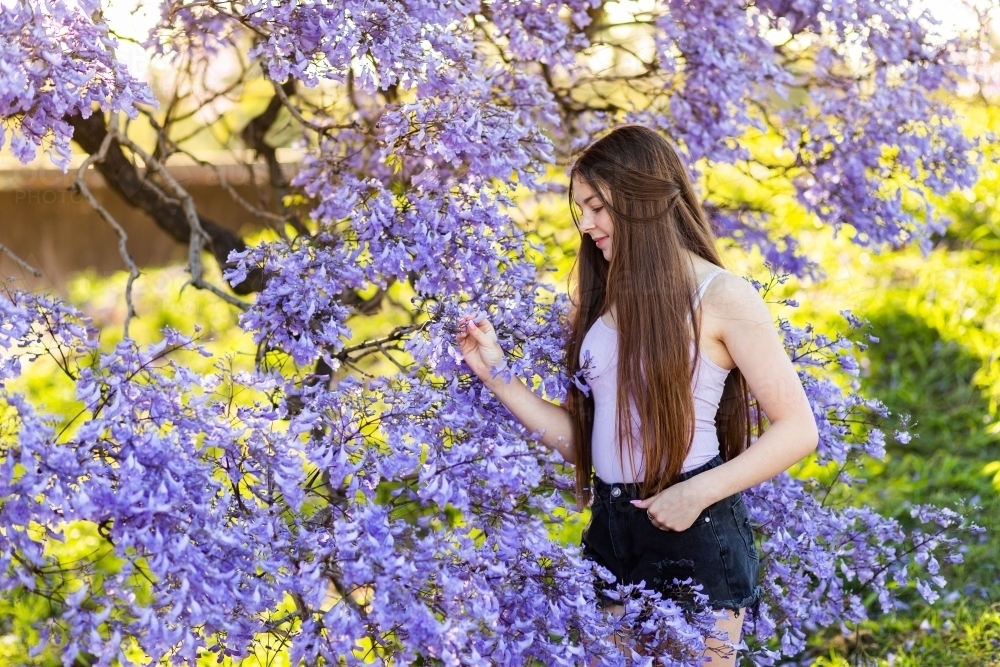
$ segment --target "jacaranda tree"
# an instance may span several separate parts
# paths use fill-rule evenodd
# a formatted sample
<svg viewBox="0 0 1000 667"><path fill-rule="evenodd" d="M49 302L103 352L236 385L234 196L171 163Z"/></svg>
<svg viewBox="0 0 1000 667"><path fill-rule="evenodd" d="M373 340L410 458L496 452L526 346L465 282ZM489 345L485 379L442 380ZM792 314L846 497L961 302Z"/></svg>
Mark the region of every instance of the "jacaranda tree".
<svg viewBox="0 0 1000 667"><path fill-rule="evenodd" d="M606 637L619 624L658 648L658 664L698 664L709 615L684 615L670 599L622 588L629 613L617 621L594 607L595 566L549 536L557 508L573 510L571 471L527 433L466 367L454 347L455 321L470 310L488 313L511 360L504 374L526 378L537 393L559 401L572 381L561 369L569 299L539 276L524 226L511 220L515 202L564 192L564 169L576 151L617 122L647 123L671 137L695 171L721 236L761 252L778 273L807 277L822 273L767 204L706 187L707 176L726 168L792 199L821 225L849 231L855 244L877 250L927 242L945 226L928 202L975 180L974 138L963 135L943 99L964 78L970 46L900 0L676 0L604 6L601 0L239 0L161 1L161 19L143 45L176 76L171 92L160 100L120 62L98 0L0 1L0 138L24 162L44 148L67 169L72 141L88 154L75 186L122 236L122 252L135 277L123 231L89 191L81 174L92 165L118 194L171 236L189 243L191 282L232 303L259 347L254 372L194 372L173 353L199 344L174 330L150 348L126 338L109 353L81 313L54 298L8 289L0 304L0 588L9 599L46 601L31 639L37 650L57 648L66 664L128 664L137 654L185 665L206 653L233 659L288 650L294 665L389 664L620 664L625 661ZM821 428L816 463L836 471L828 485L784 475L747 492L750 514L760 541L766 598L745 623L754 659L764 665L801 651L807 632L893 609L899 591L913 586L930 602L944 584L939 563L958 561L960 537L977 528L952 509L918 506L910 529L868 507L831 503L863 457L884 455L886 408L852 384L863 323L845 310L846 334L833 337L778 321ZM274 197L267 206L247 200L223 181L238 206L272 229L272 240L252 247L204 216L166 167L187 148L177 125L201 105L262 87L271 92L264 108L223 140L267 167ZM54 415L16 390L18 376L45 357L75 389L77 415ZM412 291L407 323L352 341L352 325L377 316L396 282ZM65 562L53 550L71 525L95 527L105 556ZM275 156L275 124L306 157L290 181ZM207 82L208 64L226 58L239 64L227 81ZM202 265L205 250L220 264L229 285L211 281ZM364 360L391 360L392 374L367 375ZM139 125L154 129L155 142L135 139ZM889 436L906 441L905 422Z"/></svg>

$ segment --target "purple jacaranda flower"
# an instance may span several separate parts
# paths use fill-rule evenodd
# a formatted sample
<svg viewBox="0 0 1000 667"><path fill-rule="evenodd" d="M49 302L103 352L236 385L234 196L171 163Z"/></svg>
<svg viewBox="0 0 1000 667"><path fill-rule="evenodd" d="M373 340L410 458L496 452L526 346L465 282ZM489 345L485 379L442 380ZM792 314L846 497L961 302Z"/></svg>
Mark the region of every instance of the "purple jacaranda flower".
<svg viewBox="0 0 1000 667"><path fill-rule="evenodd" d="M306 155L290 186L303 203L305 234L270 240L231 256L225 279L236 285L259 269L264 285L239 321L260 350L253 371L195 371L177 353L200 352L194 338L169 329L150 347L127 340L107 350L82 314L52 297L10 291L0 303L0 591L52 599L52 624L39 620L38 645L58 646L67 664L85 651L103 664L126 663L129 641L152 659L190 665L210 651L219 659L288 652L293 664L439 663L449 665L626 664L608 638L615 626L677 648L662 664L698 665L711 618L683 612L674 600L627 585L610 592L627 607L621 620L597 610L594 583L609 574L551 535L573 512L571 472L473 376L455 348L454 324L469 311L487 313L510 360L505 374L531 379L532 392L559 403L587 376L567 377L563 358L569 302L525 254L539 239L512 212L564 190L556 176L576 151L622 119L646 123L670 136L688 161L720 234L748 250L757 249L776 273L821 278L821 268L766 201L790 201L821 226L852 230L854 244L879 251L926 240L944 227L927 202L974 179L973 140L962 134L941 96L960 80L962 39L937 33L932 22L896 2L665 1L635 19L647 63L631 72L605 72L603 51L624 49L596 0L490 1L185 3L170 1L145 45L167 62L245 49L271 85L294 79L295 141ZM961 559L959 539L978 530L963 513L948 508L914 507L912 530L870 508L828 503L837 491L785 473L745 493L759 542L764 599L744 625L754 659L763 665L800 652L814 628L864 621L870 599L889 612L907 586L932 602L945 584L941 565ZM71 132L65 114L124 111L154 100L113 56L114 42L93 1L16 2L0 13L0 121L14 155L25 161L49 140L57 163L66 166ZM821 434L815 463L839 470L834 485L860 484L863 458L884 456L886 405L858 391L862 322L846 310L847 333L823 333L779 319L776 324L811 404ZM54 365L79 413L58 415L20 393L17 378L36 363ZM735 202L710 176L755 173L755 187L780 181L779 198ZM68 566L48 547L84 530L100 550ZM372 334L360 296L385 290L385 320L392 329ZM799 43L813 44L808 68L795 59ZM609 95L610 84L631 86L636 95ZM358 366L376 352L387 367Z"/></svg>

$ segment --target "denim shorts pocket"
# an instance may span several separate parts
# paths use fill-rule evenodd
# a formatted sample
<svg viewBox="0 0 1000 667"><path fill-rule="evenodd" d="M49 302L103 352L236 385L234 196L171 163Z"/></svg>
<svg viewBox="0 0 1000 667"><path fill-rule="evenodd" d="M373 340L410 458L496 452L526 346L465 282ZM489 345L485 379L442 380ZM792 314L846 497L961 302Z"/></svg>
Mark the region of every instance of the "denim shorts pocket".
<svg viewBox="0 0 1000 667"><path fill-rule="evenodd" d="M737 492L730 497L730 503L731 507L735 508L740 506L745 508L745 503L742 492Z"/></svg>
<svg viewBox="0 0 1000 667"><path fill-rule="evenodd" d="M689 528L682 532L703 530L711 527L712 505L703 510Z"/></svg>
<svg viewBox="0 0 1000 667"><path fill-rule="evenodd" d="M742 538L747 551L748 556L754 560L759 560L752 529L742 493L734 494L734 499L731 506L736 526Z"/></svg>

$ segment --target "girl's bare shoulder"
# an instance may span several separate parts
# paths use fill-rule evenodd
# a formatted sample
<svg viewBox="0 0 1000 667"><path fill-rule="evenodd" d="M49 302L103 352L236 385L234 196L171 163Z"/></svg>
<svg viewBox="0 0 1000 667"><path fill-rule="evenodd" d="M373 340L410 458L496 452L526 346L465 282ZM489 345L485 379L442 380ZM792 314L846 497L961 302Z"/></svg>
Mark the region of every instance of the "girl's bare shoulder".
<svg viewBox="0 0 1000 667"><path fill-rule="evenodd" d="M754 285L744 278L726 270L716 275L706 289L702 301L705 315L721 327L731 328L740 322L759 323L765 314L770 319L769 308Z"/></svg>

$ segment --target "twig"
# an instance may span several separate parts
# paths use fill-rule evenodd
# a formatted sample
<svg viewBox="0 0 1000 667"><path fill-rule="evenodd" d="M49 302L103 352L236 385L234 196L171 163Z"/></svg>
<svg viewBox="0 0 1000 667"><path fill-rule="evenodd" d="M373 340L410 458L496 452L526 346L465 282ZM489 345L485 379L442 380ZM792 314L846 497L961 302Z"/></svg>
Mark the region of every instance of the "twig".
<svg viewBox="0 0 1000 667"><path fill-rule="evenodd" d="M327 124L320 124L305 118L297 107L292 104L288 96L282 87L281 84L272 80L271 82L277 96L295 119L304 126L320 134L324 134L333 129L349 129L357 127L357 123L353 122L344 124L331 123Z"/></svg>
<svg viewBox="0 0 1000 667"><path fill-rule="evenodd" d="M227 180L221 167L213 163L200 159L182 148L178 151L187 155L201 165L213 169L221 185L237 203L250 213L271 223L269 226L286 240L289 240L284 230L284 225L290 222L287 218L255 206L245 199L239 193Z"/></svg>
<svg viewBox="0 0 1000 667"><path fill-rule="evenodd" d="M0 244L0 252L2 252L12 259L16 263L37 278L43 277L41 271L37 269L22 259L11 250L2 244Z"/></svg>
<svg viewBox="0 0 1000 667"><path fill-rule="evenodd" d="M115 231L119 240L118 244L119 254L129 269L129 275L125 291L127 310L124 326L124 339L130 339L129 330L131 319L137 316L133 302L132 293L133 283L140 273L127 248L128 237L126 232L110 213L95 198L85 183L85 173L91 165L104 160L117 128L117 113L112 113L109 125L114 129L106 134L98 152L92 154L86 158L77 171L73 187L85 197L91 206Z"/></svg>
<svg viewBox="0 0 1000 667"><path fill-rule="evenodd" d="M200 158L179 146L177 141L171 140L167 135L164 127L158 123L152 114L146 114L150 123L157 132L161 145L166 145L171 152L184 154L201 166L210 168L215 172L220 184L236 202L251 214L264 219L270 223L275 223L268 225L286 240L288 240L283 228L288 221L286 218L255 206L242 197L239 193L229 182L220 166ZM249 174L253 178L252 166Z"/></svg>
<svg viewBox="0 0 1000 667"><path fill-rule="evenodd" d="M158 227L179 243L186 244L190 241L191 229L180 200L169 196L155 182L160 179L146 178L152 173L142 174L133 162L134 154L130 153L131 158L126 156L120 143L113 141L103 162L95 165L110 187L128 204L146 213ZM91 114L86 120L77 113L66 117L74 129L73 139L88 153L97 152L108 130L103 114ZM227 267L229 255L234 251L243 251L247 247L242 238L227 228L217 224L201 215L199 220L204 230L212 237L210 248L220 267ZM258 291L263 287L262 271L254 268L244 281L232 287L237 294L247 294ZM117 134L126 132L122 127Z"/></svg>
<svg viewBox="0 0 1000 667"><path fill-rule="evenodd" d="M407 335L423 329L425 325L408 325L397 327L390 333L383 337L378 339L367 340L359 344L341 349L334 357L343 362L348 360L357 361L349 356L351 353L375 348L380 349L384 354L385 350L381 346L386 343L401 340Z"/></svg>
<svg viewBox="0 0 1000 667"><path fill-rule="evenodd" d="M109 134L114 134L115 138L143 160L147 169L153 169L162 177L167 186L180 201L190 228L189 255L188 269L191 274L190 284L199 289L207 290L232 305L244 311L250 307L247 303L227 293L205 280L201 256L205 240L211 240L202 227L191 195L181 186L160 161L155 159L117 128L110 128Z"/></svg>
<svg viewBox="0 0 1000 667"><path fill-rule="evenodd" d="M408 373L410 369L406 367L393 358L388 352L387 348L383 346L382 342L377 342L376 344L378 348L384 356L398 368L404 374Z"/></svg>

